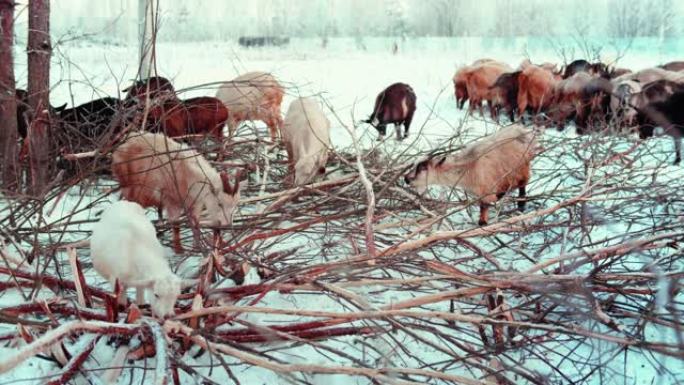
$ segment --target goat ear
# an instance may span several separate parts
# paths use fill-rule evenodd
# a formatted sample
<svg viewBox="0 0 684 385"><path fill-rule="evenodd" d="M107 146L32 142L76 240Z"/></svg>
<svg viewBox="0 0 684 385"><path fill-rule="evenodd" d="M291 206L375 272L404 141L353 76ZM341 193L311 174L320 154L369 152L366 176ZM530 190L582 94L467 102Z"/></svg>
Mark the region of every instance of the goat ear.
<svg viewBox="0 0 684 385"><path fill-rule="evenodd" d="M230 183L229 176L226 171L221 171L220 174L221 179L224 192L228 194L232 195L234 192L233 188Z"/></svg>
<svg viewBox="0 0 684 385"><path fill-rule="evenodd" d="M244 175L244 170L241 168L236 172L235 177L235 182L233 188L233 194L237 193L239 189L240 185L240 182Z"/></svg>

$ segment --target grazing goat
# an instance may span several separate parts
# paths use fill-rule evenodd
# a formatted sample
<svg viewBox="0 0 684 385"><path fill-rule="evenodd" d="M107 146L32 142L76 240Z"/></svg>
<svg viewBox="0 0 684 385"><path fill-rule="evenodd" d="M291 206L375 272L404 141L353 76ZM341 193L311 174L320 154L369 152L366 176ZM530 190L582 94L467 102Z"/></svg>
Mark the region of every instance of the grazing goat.
<svg viewBox="0 0 684 385"><path fill-rule="evenodd" d="M210 134L220 141L223 136L223 129L228 118L228 110L219 99L212 97L198 97L181 101L177 100L167 101L153 106L149 112L148 130L154 132L162 132L166 135L173 138L189 135L200 134Z"/></svg>
<svg viewBox="0 0 684 385"><path fill-rule="evenodd" d="M478 59L474 61L471 65L472 66L476 66L492 62L495 62L495 60L490 58L481 58L483 59Z"/></svg>
<svg viewBox="0 0 684 385"><path fill-rule="evenodd" d="M558 130L563 130L569 119L576 118L576 120L581 120L583 111L582 91L586 85L588 85L593 77L586 72L578 72L568 78L562 80L555 84L552 116L552 120L556 122Z"/></svg>
<svg viewBox="0 0 684 385"><path fill-rule="evenodd" d="M579 59L574 61L567 65L563 73L562 78L566 79L580 72L586 72L592 75L601 77L606 78L610 78L610 72L607 65L603 63L599 62L594 63L590 63L586 60L582 59Z"/></svg>
<svg viewBox="0 0 684 385"><path fill-rule="evenodd" d="M154 76L143 80L138 80L134 82L134 84L122 90L122 91L126 93L125 101L127 102L135 100L143 104L148 95L150 99L165 98L176 99L175 88L169 80L163 77Z"/></svg>
<svg viewBox="0 0 684 385"><path fill-rule="evenodd" d="M671 95L666 100L662 101L653 102L640 109L637 116L639 135L641 139L644 139L653 136L655 127L662 127L665 133L673 138L675 146L675 166L681 162L681 137L684 136L684 91L678 91Z"/></svg>
<svg viewBox="0 0 684 385"><path fill-rule="evenodd" d="M553 99L555 86L558 81L558 75L554 75L554 73L550 71L534 65L530 65L522 71L518 78L518 113L521 120L528 107L532 110L533 114L536 115L546 110L551 104Z"/></svg>
<svg viewBox="0 0 684 385"><path fill-rule="evenodd" d="M482 117L483 115L482 101L487 101L490 109L490 114L492 119L498 120L498 116L497 111L500 106L505 105L505 95L501 93L499 89L493 87L499 77L506 72L511 72L512 68L506 64L492 61L477 66L473 66L467 77L466 84L470 101L469 106L469 114L477 107Z"/></svg>
<svg viewBox="0 0 684 385"><path fill-rule="evenodd" d="M138 203L145 207L155 207L165 210L170 221L175 222L186 210L193 220L210 221L213 225L224 226L232 224L233 215L239 200L239 175L231 187L228 176L225 172L219 173L199 154L185 145L174 141L161 134L146 133L141 135L132 136L114 151L112 158L112 173L119 182L124 199ZM174 250L181 253L180 230L178 224L174 222L173 235Z"/></svg>
<svg viewBox="0 0 684 385"><path fill-rule="evenodd" d="M287 112L281 133L287 152L290 172L294 171L294 184L299 186L309 183L317 175L325 175L325 166L327 162L330 145L330 122L316 100L312 98L299 98L292 102Z"/></svg>
<svg viewBox="0 0 684 385"><path fill-rule="evenodd" d="M63 110L59 115L60 130L55 130L57 137L57 143L63 148L72 152L93 150L110 144L124 127L123 124L111 126L111 124L117 114L124 112L123 103L119 98L105 97L84 103L73 108Z"/></svg>
<svg viewBox="0 0 684 385"><path fill-rule="evenodd" d="M138 204L133 202L119 201L112 204L104 210L100 220L94 225L90 243L92 264L96 271L115 287L117 280L122 290L119 299L120 303L125 304L127 287L134 287L138 290L136 298L139 306L143 304L146 290L152 290L155 299L148 299L153 313L160 318L174 315L174 305L181 292L182 280L171 271L165 256L164 249L157 238L155 228L145 215L145 210Z"/></svg>
<svg viewBox="0 0 684 385"><path fill-rule="evenodd" d="M643 85L641 83L633 80L624 80L614 84L610 105L614 115L624 124L630 127L637 122L636 121L638 110L642 109L652 103L663 102L675 93L684 91L684 84L662 79Z"/></svg>
<svg viewBox="0 0 684 385"><path fill-rule="evenodd" d="M275 142L279 131L282 125L282 119L280 110L284 92L283 88L271 74L263 72L250 72L222 84L217 92L216 97L222 101L229 113L228 122L229 136L232 137L240 122L249 120L254 121L259 120L265 122L269 129L271 140Z"/></svg>
<svg viewBox="0 0 684 385"><path fill-rule="evenodd" d="M394 124L397 140L402 140L407 137L416 107L416 96L414 91L408 84L402 83L394 83L378 94L375 101L374 109L369 118L363 121L375 127L379 134L378 141L386 134L386 126L391 123ZM404 127L404 132L402 136L401 129L402 124Z"/></svg>
<svg viewBox="0 0 684 385"><path fill-rule="evenodd" d="M611 78L613 79L628 75L634 72L630 69L624 68L613 68L610 72Z"/></svg>
<svg viewBox="0 0 684 385"><path fill-rule="evenodd" d="M473 68L472 66L465 66L458 69L455 74L453 78L454 89L457 106L458 109L463 109L465 103L469 98L467 87L467 79L469 75Z"/></svg>
<svg viewBox="0 0 684 385"><path fill-rule="evenodd" d="M684 71L684 61L673 61L657 67L670 71L679 72Z"/></svg>
<svg viewBox="0 0 684 385"><path fill-rule="evenodd" d="M670 71L660 68L647 68L634 73L630 73L617 78L616 79L617 81L628 80L636 80L644 86L658 80L666 80L683 83L684 81L684 73Z"/></svg>
<svg viewBox="0 0 684 385"><path fill-rule="evenodd" d="M641 92L642 88L639 82L632 80L611 81L611 87L607 91L610 95L610 109L614 117L620 125L629 125L633 124L636 117L637 112L634 108L635 104L634 103L633 96Z"/></svg>
<svg viewBox="0 0 684 385"><path fill-rule="evenodd" d="M516 124L504 128L493 134L468 145L461 151L453 155L434 157L418 163L405 177L405 182L422 193L429 185L458 186L479 199L480 208L479 225L487 224L489 206L513 189L518 187L519 195L518 208L522 211L525 207L526 186L530 177L530 164L537 150L536 134L532 129Z"/></svg>
<svg viewBox="0 0 684 385"><path fill-rule="evenodd" d="M504 107L507 111L511 122L515 121L515 116L517 109L517 100L519 87L518 78L522 71L516 71L514 72L510 72L500 75L492 87L500 97Z"/></svg>
<svg viewBox="0 0 684 385"><path fill-rule="evenodd" d="M487 58L475 60L471 65L464 66L458 69L454 75L453 79L455 95L456 100L458 109L463 109L465 103L469 98L467 87L467 79L472 70L481 65L489 63L496 62L495 60Z"/></svg>

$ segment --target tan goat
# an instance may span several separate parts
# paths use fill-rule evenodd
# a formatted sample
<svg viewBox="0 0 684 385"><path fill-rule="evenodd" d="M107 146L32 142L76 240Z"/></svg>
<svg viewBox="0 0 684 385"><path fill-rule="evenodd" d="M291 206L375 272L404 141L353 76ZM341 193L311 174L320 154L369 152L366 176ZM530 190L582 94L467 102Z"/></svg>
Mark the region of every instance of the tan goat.
<svg viewBox="0 0 684 385"><path fill-rule="evenodd" d="M224 172L219 173L198 153L184 144L176 142L161 134L147 133L130 137L113 152L112 172L115 178L119 181L123 198L139 204L144 207L155 207L165 210L169 220L175 222L186 212L196 220L209 223L215 226L224 226L232 224L232 218L239 199L239 175L233 185L230 184L228 175ZM180 230L178 224L174 222L173 235L174 248L178 252L183 252L180 240Z"/></svg>
<svg viewBox="0 0 684 385"><path fill-rule="evenodd" d="M227 123L231 139L239 123L249 120L260 120L267 124L271 138L274 142L282 125L282 119L280 110L284 92L283 88L271 74L263 72L251 72L242 75L228 82L223 83L217 91L216 97L221 100L228 109L229 115Z"/></svg>
<svg viewBox="0 0 684 385"><path fill-rule="evenodd" d="M453 155L434 157L418 163L405 177L406 183L422 193L431 185L439 185L462 188L468 193L474 195L480 201L480 210L479 225L487 224L489 206L505 195L509 191L515 188L519 190L518 208L522 211L525 207L526 186L531 175L530 164L538 149L535 130L516 124L502 128L497 132L468 145L464 149Z"/></svg>

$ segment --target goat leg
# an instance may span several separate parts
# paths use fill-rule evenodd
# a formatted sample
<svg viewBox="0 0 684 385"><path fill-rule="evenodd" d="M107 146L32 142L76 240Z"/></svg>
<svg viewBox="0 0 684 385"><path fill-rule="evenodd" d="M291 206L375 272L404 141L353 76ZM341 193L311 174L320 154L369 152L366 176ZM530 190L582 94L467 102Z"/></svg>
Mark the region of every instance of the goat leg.
<svg viewBox="0 0 684 385"><path fill-rule="evenodd" d="M145 288L141 287L137 287L136 290L136 302L138 306L142 306L145 302Z"/></svg>
<svg viewBox="0 0 684 385"><path fill-rule="evenodd" d="M525 185L521 185L518 189L519 189L519 193L518 210L522 212L525 210L526 202L526 187Z"/></svg>
<svg viewBox="0 0 684 385"><path fill-rule="evenodd" d="M173 239L173 244L174 252L177 254L182 254L183 252L183 248L181 243L180 234L180 227L177 223L172 225Z"/></svg>
<svg viewBox="0 0 684 385"><path fill-rule="evenodd" d="M127 298L126 293L127 289L125 285L123 284L118 279L114 282L113 286L115 294L117 297L117 304L125 307L127 302Z"/></svg>
<svg viewBox="0 0 684 385"><path fill-rule="evenodd" d="M480 214L478 223L481 227L488 224L488 213L490 204L481 201L480 206Z"/></svg>
<svg viewBox="0 0 684 385"><path fill-rule="evenodd" d="M675 160L673 164L676 165L680 164L681 160L681 136L678 132L679 128L673 128L671 134L673 138L674 142L675 152Z"/></svg>

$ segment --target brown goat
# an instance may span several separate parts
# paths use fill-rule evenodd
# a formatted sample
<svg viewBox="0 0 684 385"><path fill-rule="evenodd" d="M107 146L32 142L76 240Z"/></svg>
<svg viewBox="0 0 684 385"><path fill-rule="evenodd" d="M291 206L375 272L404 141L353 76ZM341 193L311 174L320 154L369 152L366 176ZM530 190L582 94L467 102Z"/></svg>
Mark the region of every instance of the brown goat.
<svg viewBox="0 0 684 385"><path fill-rule="evenodd" d="M148 126L150 131L155 132L162 132L166 135L173 138L189 135L198 134L209 134L213 136L218 140L221 140L223 136L222 130L226 123L229 114L227 109L219 99L212 97L198 97L180 101L168 101L155 105L150 109L148 117Z"/></svg>
<svg viewBox="0 0 684 385"><path fill-rule="evenodd" d="M174 86L172 84L169 80L163 77L154 76L143 80L138 80L132 85L122 90L122 91L126 93L125 101L137 100L140 102L144 102L148 94L150 99L165 98L175 99L176 98Z"/></svg>
<svg viewBox="0 0 684 385"><path fill-rule="evenodd" d="M559 130L563 129L569 119L575 116L581 120L583 111L583 106L582 91L587 84L592 80L592 76L586 72L578 72L573 75L556 83L554 91L554 95L552 117L556 123Z"/></svg>
<svg viewBox="0 0 684 385"><path fill-rule="evenodd" d="M515 119L515 113L517 109L518 86L519 88L518 77L522 71L518 71L505 73L498 77L495 83L492 87L500 97L503 104L504 109L508 112L510 121L513 122Z"/></svg>
<svg viewBox="0 0 684 385"><path fill-rule="evenodd" d="M459 109L463 109L465 103L469 98L467 87L467 79L470 72L473 68L470 66L465 66L458 69L453 77L454 90L458 110Z"/></svg>
<svg viewBox="0 0 684 385"><path fill-rule="evenodd" d="M497 109L504 104L505 96L499 89L494 87L497 80L502 74L513 71L510 67L504 63L494 62L487 62L478 66L474 66L467 76L466 86L470 100L469 109L469 114L477 107L483 117L482 101L487 101L489 106L492 119L498 119Z"/></svg>
<svg viewBox="0 0 684 385"><path fill-rule="evenodd" d="M518 114L521 119L529 107L535 115L544 111L552 104L555 86L560 77L552 72L535 65L530 65L522 71L518 78L519 83L518 92Z"/></svg>

